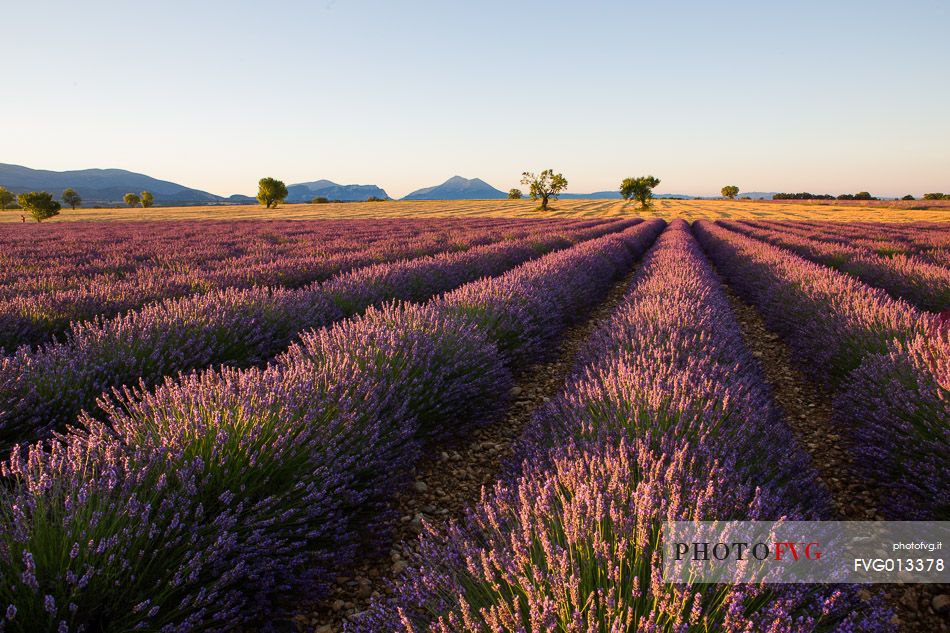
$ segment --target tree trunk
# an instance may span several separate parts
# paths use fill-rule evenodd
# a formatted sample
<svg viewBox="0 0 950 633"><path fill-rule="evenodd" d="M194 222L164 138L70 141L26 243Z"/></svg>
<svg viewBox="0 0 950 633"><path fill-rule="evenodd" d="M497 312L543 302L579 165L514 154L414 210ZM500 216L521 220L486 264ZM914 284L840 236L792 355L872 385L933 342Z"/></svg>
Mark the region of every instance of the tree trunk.
<svg viewBox="0 0 950 633"><path fill-rule="evenodd" d="M542 211L547 211L548 203L548 196L546 195L542 195L542 199L541 208Z"/></svg>

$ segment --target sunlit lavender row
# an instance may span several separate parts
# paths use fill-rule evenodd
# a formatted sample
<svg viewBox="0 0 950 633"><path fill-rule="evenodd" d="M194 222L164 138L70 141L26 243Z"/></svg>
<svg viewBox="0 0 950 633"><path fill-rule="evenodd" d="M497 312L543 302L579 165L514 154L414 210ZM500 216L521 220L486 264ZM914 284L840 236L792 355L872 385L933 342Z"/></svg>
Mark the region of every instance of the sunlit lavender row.
<svg viewBox="0 0 950 633"><path fill-rule="evenodd" d="M950 268L925 261L914 254L891 253L887 257L862 247L839 241L824 241L801 235L786 229L762 228L747 223L720 220L719 224L731 230L787 249L807 259L836 269L854 276L872 286L882 288L895 298L904 299L922 309L939 313L950 308Z"/></svg>
<svg viewBox="0 0 950 633"><path fill-rule="evenodd" d="M746 348L721 286L685 223L677 220L659 237L620 308L591 337L562 393L539 413L522 438L509 476L484 494L465 521L442 528L427 527L419 556L396 582L394 595L377 600L350 630L371 632L552 631L889 631L891 614L875 602L861 601L854 587L730 585L694 587L662 583L659 523L665 520L829 518L829 497L772 402L758 366Z"/></svg>
<svg viewBox="0 0 950 633"><path fill-rule="evenodd" d="M33 236L16 241L17 232L5 229L0 236L9 242L13 252L4 256L6 284L0 286L0 346L11 350L21 344L39 344L68 329L70 324L98 317L110 317L155 301L209 292L215 289L265 286L297 288L359 267L527 237L560 226L566 230L592 224L574 221L546 222L525 226L523 222L503 221L494 226L478 220L468 222L454 221L384 223L374 226L357 221L309 222L285 235L266 222L239 223L232 236L226 224L214 223L200 236L174 222L171 228L183 228L180 235L165 233L170 230L164 223L153 229L157 236L139 234L145 230L129 227L124 240L89 245L74 270L67 267L74 245L68 232L73 225L60 229L60 241L47 242L50 251L38 250Z"/></svg>
<svg viewBox="0 0 950 633"><path fill-rule="evenodd" d="M771 328L787 341L800 364L836 398L836 419L842 424L855 454L855 465L880 494L882 512L891 519L950 519L950 384L950 352L947 323L937 316L923 312L849 276L799 257L791 252L728 230L702 220L693 229L721 271L745 298L756 305Z"/></svg>
<svg viewBox="0 0 950 633"><path fill-rule="evenodd" d="M231 630L268 612L276 595L297 587L313 596L355 558L386 546L392 525L389 497L405 484L408 470L429 443L461 434L498 416L507 401L512 376L532 354L541 354L568 324L582 317L651 244L664 224L660 220L590 229L608 234L530 261L501 276L478 280L423 304L390 304L307 334L265 368L210 370L167 381L155 390L130 389L103 404L103 413L62 435L15 451L3 469L8 483L0 494L0 604L6 605L4 627L20 631Z"/></svg>
<svg viewBox="0 0 950 633"><path fill-rule="evenodd" d="M497 274L544 253L636 224L640 220L620 220L576 228L554 225L530 232L528 237L453 252L361 268L300 289L258 287L246 289L232 288L160 302L112 319L74 324L62 342L47 344L34 350L22 346L15 354L0 359L0 445L33 440L74 421L81 409L94 410L98 396L113 387L154 384L163 377L212 365L248 366L264 362L287 347L300 330L320 327L387 300L420 301L474 279Z"/></svg>
<svg viewBox="0 0 950 633"><path fill-rule="evenodd" d="M352 246L355 241L367 244L397 236L409 239L425 234L444 235L478 229L502 231L551 224L551 220L497 219L478 218L382 219L370 220L318 220L296 221L278 220L229 222L212 220L196 222L192 221L125 222L48 224L32 227L5 225L0 233L0 260L4 265L0 275L0 288L7 290L11 284L20 284L20 291L44 290L61 283L73 287L101 275L125 276L141 269L162 269L169 273L216 266L228 261L265 261L297 256L300 252L336 251Z"/></svg>
<svg viewBox="0 0 950 633"><path fill-rule="evenodd" d="M950 236L936 223L879 223L780 221L754 221L746 220L741 223L763 229L778 229L789 232L797 236L861 248L884 257L899 255L911 256L932 264L950 267Z"/></svg>

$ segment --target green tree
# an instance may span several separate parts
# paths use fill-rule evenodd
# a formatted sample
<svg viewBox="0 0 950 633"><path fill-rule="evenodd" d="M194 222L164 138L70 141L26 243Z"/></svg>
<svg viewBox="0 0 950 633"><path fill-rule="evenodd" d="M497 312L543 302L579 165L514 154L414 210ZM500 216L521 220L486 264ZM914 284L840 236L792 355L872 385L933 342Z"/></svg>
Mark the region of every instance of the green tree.
<svg viewBox="0 0 950 633"><path fill-rule="evenodd" d="M925 193L923 196L923 200L941 200L946 198L945 194L937 192L938 193Z"/></svg>
<svg viewBox="0 0 950 633"><path fill-rule="evenodd" d="M515 188L511 188L508 193L508 199L522 199L523 195L522 190Z"/></svg>
<svg viewBox="0 0 950 633"><path fill-rule="evenodd" d="M62 198L63 204L64 203L70 206L73 210L82 203L82 200L78 193L72 188L68 188L63 191L61 199Z"/></svg>
<svg viewBox="0 0 950 633"><path fill-rule="evenodd" d="M148 191L143 191L140 195L141 205L142 203L143 208L149 208L153 206L154 202L154 197L152 193Z"/></svg>
<svg viewBox="0 0 950 633"><path fill-rule="evenodd" d="M907 194L900 199L902 200L909 201L913 201L917 199L911 194Z"/></svg>
<svg viewBox="0 0 950 633"><path fill-rule="evenodd" d="M735 199L739 192L739 187L734 185L725 186L721 189L721 193L724 198Z"/></svg>
<svg viewBox="0 0 950 633"><path fill-rule="evenodd" d="M288 192L286 185L281 181L268 177L259 180L259 188L257 198L260 203L265 205L266 208L276 208L279 203L282 203L287 196Z"/></svg>
<svg viewBox="0 0 950 633"><path fill-rule="evenodd" d="M140 202L140 198L137 194L133 193L126 193L123 198L124 202L130 207L134 207L138 206Z"/></svg>
<svg viewBox="0 0 950 633"><path fill-rule="evenodd" d="M4 187L0 187L0 210L5 211L9 205L13 203L15 198L13 193Z"/></svg>
<svg viewBox="0 0 950 633"><path fill-rule="evenodd" d="M529 187L529 192L533 200L541 200L541 204L538 210L547 211L549 200L557 200L560 192L567 188L568 182L562 174L555 174L551 168L543 171L538 175L528 172L523 172L521 183Z"/></svg>
<svg viewBox="0 0 950 633"><path fill-rule="evenodd" d="M632 198L638 200L643 208L648 207L652 198L652 190L661 183L658 178L649 175L636 178L627 178L622 181L620 188L620 193L624 200L628 200Z"/></svg>
<svg viewBox="0 0 950 633"><path fill-rule="evenodd" d="M854 194L854 200L870 200L874 199L869 192L863 191Z"/></svg>
<svg viewBox="0 0 950 633"><path fill-rule="evenodd" d="M316 196L318 197L314 197L311 201L312 204L325 204L329 202L328 198L324 196Z"/></svg>
<svg viewBox="0 0 950 633"><path fill-rule="evenodd" d="M17 200L20 207L27 211L38 223L45 219L58 215L61 208L60 204L54 200L52 194L48 192L31 192L18 195Z"/></svg>

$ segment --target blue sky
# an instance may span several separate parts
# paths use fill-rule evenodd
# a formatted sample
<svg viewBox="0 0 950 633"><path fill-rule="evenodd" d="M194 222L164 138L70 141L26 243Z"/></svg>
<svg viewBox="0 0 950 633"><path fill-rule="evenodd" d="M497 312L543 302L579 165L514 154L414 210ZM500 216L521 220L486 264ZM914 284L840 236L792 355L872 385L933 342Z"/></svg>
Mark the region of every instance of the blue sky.
<svg viewBox="0 0 950 633"><path fill-rule="evenodd" d="M343 183L377 183L395 197L458 175L481 178L502 189L517 185L521 170L562 170L574 192L615 189L623 177L651 173L663 179L658 191L709 195L730 182L745 189L844 193L867 189L880 196L950 190L950 6L945 0L783 2L575 1L402 1L347 0L247 2L7 1L3 6L0 118L0 161L53 170L117 166L221 194L253 193L260 176L275 176L289 183L325 178Z"/></svg>

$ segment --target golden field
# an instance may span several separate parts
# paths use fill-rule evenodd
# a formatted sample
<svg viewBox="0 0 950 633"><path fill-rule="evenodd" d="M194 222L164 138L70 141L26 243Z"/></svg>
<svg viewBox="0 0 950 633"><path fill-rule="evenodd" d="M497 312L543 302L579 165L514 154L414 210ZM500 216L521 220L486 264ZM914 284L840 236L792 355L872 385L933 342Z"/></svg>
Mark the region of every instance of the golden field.
<svg viewBox="0 0 950 633"><path fill-rule="evenodd" d="M871 203L833 204L805 202L702 200L656 200L652 208L644 211L634 202L600 199L596 200L559 200L545 214L535 210L538 204L529 200L402 201L314 204L286 204L271 210L255 205L134 208L64 209L59 216L46 222L102 220L162 220L185 219L207 220L248 219L316 219L472 216L583 218L641 216L648 217L698 219L779 219L898 222L903 221L950 221L950 203L918 202L912 206L928 206L924 209L906 208L910 205ZM8 210L0 215L0 222L20 222L21 210Z"/></svg>

